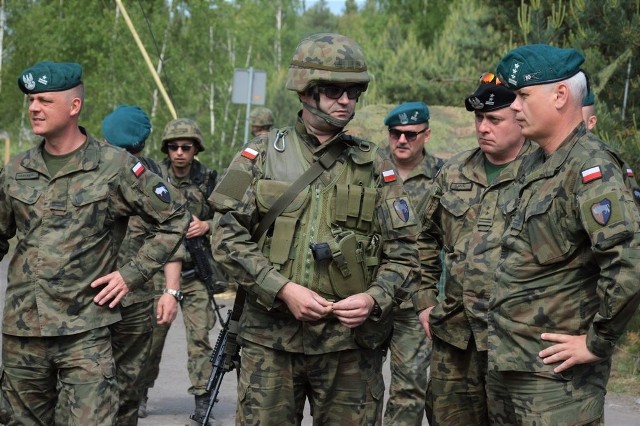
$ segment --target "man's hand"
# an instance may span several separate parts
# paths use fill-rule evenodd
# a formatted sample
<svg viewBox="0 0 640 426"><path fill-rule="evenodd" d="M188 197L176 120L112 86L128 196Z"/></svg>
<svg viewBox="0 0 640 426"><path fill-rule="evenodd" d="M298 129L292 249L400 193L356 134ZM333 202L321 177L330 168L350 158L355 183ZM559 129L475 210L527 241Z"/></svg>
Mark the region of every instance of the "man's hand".
<svg viewBox="0 0 640 426"><path fill-rule="evenodd" d="M374 307L375 301L372 296L366 293L359 293L348 297L333 304L333 313L343 325L349 328L354 328L362 324L368 318Z"/></svg>
<svg viewBox="0 0 640 426"><path fill-rule="evenodd" d="M423 327L424 330L427 336L431 341L432 339L432 333L431 333L429 320L430 314L434 307L432 306L423 310L419 313L418 318Z"/></svg>
<svg viewBox="0 0 640 426"><path fill-rule="evenodd" d="M203 221L196 217L197 216L193 216L189 226L188 230L186 234L186 238L190 238L199 237L205 235L209 230L209 225L207 221Z"/></svg>
<svg viewBox="0 0 640 426"><path fill-rule="evenodd" d="M295 318L301 321L313 321L321 319L331 312L333 303L327 300L315 292L298 284L291 282L287 282L278 292L277 297L284 301L289 309L293 314Z"/></svg>
<svg viewBox="0 0 640 426"><path fill-rule="evenodd" d="M541 333L541 339L543 340L557 343L539 352L539 356L543 359L544 364L551 364L563 361L560 365L554 368L554 373L559 373L570 368L575 365L596 362L602 359L589 351L586 344L586 335L580 335L578 336L552 333Z"/></svg>
<svg viewBox="0 0 640 426"><path fill-rule="evenodd" d="M109 304L109 308L115 308L129 291L128 287L118 270L107 275L100 277L93 281L90 285L93 289L103 285L105 286L94 298L95 303L102 306L107 302L111 300Z"/></svg>
<svg viewBox="0 0 640 426"><path fill-rule="evenodd" d="M158 302L157 311L156 321L158 325L164 325L171 324L175 319L177 315L178 307L178 302L175 297L169 294L162 294Z"/></svg>

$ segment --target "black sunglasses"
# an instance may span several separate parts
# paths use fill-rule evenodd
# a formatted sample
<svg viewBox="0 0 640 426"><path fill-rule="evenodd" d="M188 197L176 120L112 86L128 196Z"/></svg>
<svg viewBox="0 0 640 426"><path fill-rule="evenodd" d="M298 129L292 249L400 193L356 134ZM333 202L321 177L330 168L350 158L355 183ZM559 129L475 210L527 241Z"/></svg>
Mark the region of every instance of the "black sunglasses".
<svg viewBox="0 0 640 426"><path fill-rule="evenodd" d="M166 146L172 151L176 151L181 148L183 152L190 152L193 147L193 144L185 144L181 145L174 143L170 143Z"/></svg>
<svg viewBox="0 0 640 426"><path fill-rule="evenodd" d="M323 93L327 98L335 100L340 99L346 91L348 99L358 99L361 94L365 91L365 87L361 85L347 86L349 87L330 85L317 86L318 92Z"/></svg>
<svg viewBox="0 0 640 426"><path fill-rule="evenodd" d="M399 140L402 135L404 135L406 140L409 142L415 141L419 135L425 132L428 128L428 127L418 132L412 131L403 131L393 128L389 128L388 130L390 137L394 140Z"/></svg>

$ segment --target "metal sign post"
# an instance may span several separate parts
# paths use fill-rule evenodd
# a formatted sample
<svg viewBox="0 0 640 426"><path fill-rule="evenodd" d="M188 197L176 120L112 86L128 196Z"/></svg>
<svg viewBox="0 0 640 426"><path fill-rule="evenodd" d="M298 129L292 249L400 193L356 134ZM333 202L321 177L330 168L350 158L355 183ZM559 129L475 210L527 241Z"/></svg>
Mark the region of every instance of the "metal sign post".
<svg viewBox="0 0 640 426"><path fill-rule="evenodd" d="M262 70L256 70L252 67L247 69L235 69L233 79L232 102L236 104L246 104L245 130L244 139L245 145L248 141L249 137L249 118L251 111L251 105L265 105L266 83L266 72Z"/></svg>

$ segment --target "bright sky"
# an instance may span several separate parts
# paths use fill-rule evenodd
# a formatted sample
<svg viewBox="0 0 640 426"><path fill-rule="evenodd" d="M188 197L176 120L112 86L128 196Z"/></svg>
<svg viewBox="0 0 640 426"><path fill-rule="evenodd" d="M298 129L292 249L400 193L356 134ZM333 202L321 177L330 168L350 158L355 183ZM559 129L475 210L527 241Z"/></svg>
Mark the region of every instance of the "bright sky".
<svg viewBox="0 0 640 426"><path fill-rule="evenodd" d="M345 0L326 0L327 5L333 14L337 15L341 15L344 11L344 6ZM307 9L317 2L317 0L306 0ZM364 4L365 0L355 0L359 7Z"/></svg>

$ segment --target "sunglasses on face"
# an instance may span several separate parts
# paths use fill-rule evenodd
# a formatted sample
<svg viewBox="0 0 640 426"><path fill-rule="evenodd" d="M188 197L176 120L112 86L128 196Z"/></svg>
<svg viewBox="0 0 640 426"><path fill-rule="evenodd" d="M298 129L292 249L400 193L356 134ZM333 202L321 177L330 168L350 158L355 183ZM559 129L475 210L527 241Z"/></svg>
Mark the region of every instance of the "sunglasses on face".
<svg viewBox="0 0 640 426"><path fill-rule="evenodd" d="M335 100L339 100L346 91L348 99L358 99L359 97L365 90L364 86L358 85L345 87L341 86L327 85L317 86L318 92L323 93L327 98Z"/></svg>
<svg viewBox="0 0 640 426"><path fill-rule="evenodd" d="M425 128L419 132L411 131L403 131L393 128L389 128L388 130L390 137L394 140L399 140L403 134L408 142L414 142L419 135L425 132L429 128Z"/></svg>
<svg viewBox="0 0 640 426"><path fill-rule="evenodd" d="M480 82L485 84L494 83L497 85L501 85L502 81L492 72L486 72L482 74L480 78Z"/></svg>
<svg viewBox="0 0 640 426"><path fill-rule="evenodd" d="M175 143L170 143L168 144L167 145L168 149L172 151L177 151L178 149L182 149L182 151L186 153L191 151L193 147L193 144L184 144L180 145Z"/></svg>

